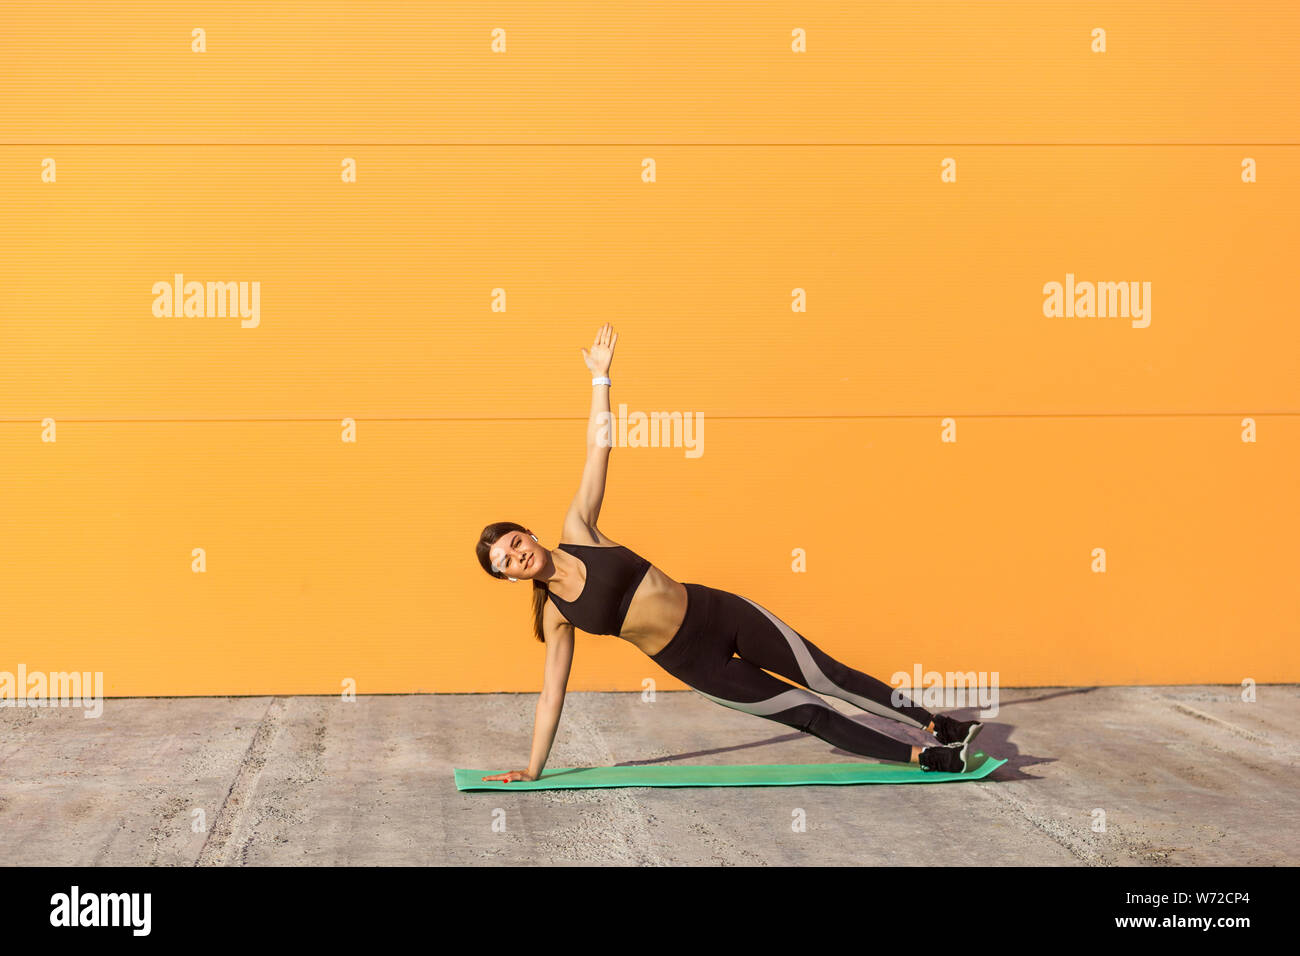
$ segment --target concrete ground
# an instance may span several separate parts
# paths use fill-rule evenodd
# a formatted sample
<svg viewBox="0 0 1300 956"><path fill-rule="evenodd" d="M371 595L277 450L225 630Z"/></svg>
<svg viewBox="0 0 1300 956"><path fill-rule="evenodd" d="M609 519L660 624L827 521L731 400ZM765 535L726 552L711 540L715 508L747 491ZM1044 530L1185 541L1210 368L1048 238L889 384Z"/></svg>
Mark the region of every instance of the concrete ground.
<svg viewBox="0 0 1300 956"><path fill-rule="evenodd" d="M1300 687L1259 686L1257 703L1243 703L1236 687L1074 688L1001 689L1001 709L979 738L980 749L1009 761L983 781L950 784L457 792L452 768L518 769L527 765L536 695L441 695L362 697L353 702L325 697L110 699L97 720L76 709L0 708L0 859L7 865L420 865L715 864L734 865L1294 865L1300 862L1300 804L1295 779L1300 746ZM549 767L647 762L740 764L842 762L858 759L815 738L682 692L662 692L649 704L634 693L569 693ZM901 738L924 743L927 735L833 702L839 709ZM1098 811L1104 811L1105 832L1093 830Z"/></svg>

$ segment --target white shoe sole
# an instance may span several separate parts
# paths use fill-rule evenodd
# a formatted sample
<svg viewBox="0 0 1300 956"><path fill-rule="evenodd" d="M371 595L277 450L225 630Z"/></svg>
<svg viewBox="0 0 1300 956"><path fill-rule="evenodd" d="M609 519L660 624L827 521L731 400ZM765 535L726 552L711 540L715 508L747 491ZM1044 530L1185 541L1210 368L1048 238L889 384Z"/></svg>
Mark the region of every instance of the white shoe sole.
<svg viewBox="0 0 1300 956"><path fill-rule="evenodd" d="M971 744L983 728L983 724L977 722L970 729L965 738L960 744L959 754L962 765L962 773L970 772L978 766L983 764L985 760L980 760L977 765L975 759L976 753Z"/></svg>

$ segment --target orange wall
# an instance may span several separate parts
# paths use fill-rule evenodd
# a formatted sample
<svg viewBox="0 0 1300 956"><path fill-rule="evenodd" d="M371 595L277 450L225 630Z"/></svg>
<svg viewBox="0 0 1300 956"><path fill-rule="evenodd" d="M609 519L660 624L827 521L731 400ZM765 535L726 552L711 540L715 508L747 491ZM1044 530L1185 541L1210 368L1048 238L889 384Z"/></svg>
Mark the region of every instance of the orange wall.
<svg viewBox="0 0 1300 956"><path fill-rule="evenodd" d="M615 449L600 526L677 578L737 591L760 602L830 653L883 678L901 669L998 671L1001 685L1300 681L1299 328L1294 287L1300 196L1300 9L1293 4L763 4L594 4L7 4L0 45L0 469L0 671L103 671L106 695L333 693L350 677L360 693L536 691L544 653L530 633L528 588L489 580L470 550L485 522L520 520L553 546L581 471L590 383L578 351L606 319L619 331L611 400L630 409L703 415L703 455L667 447ZM1043 285L1079 280L1151 282L1151 322L1043 316ZM179 272L188 280L260 282L261 319L155 317L153 286ZM581 634L571 690L681 687L627 643ZM340 442L341 419L357 419L358 442ZM1090 52L1092 28L1106 28L1108 52ZM192 28L207 30L207 53L190 52ZM789 51L794 28L807 30L808 53ZM192 548L206 549L207 572L191 572ZM495 28L507 30L507 53L489 49ZM358 182L340 181L346 157L358 162ZM1242 182L1243 158L1258 163L1258 182ZM956 421L957 442L940 442L943 419ZM791 290L806 290L807 311L791 311ZM939 178L946 157L957 161L957 182Z"/></svg>

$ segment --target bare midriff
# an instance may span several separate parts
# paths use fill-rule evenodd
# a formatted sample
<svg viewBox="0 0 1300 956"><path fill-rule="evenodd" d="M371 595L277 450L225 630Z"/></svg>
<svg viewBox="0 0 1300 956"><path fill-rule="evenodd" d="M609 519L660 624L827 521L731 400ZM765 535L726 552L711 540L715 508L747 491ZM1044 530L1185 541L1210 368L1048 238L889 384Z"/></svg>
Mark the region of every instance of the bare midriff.
<svg viewBox="0 0 1300 956"><path fill-rule="evenodd" d="M672 579L651 564L640 583L629 605L619 637L631 643L648 656L656 654L670 642L683 622L687 611L687 591L684 585Z"/></svg>

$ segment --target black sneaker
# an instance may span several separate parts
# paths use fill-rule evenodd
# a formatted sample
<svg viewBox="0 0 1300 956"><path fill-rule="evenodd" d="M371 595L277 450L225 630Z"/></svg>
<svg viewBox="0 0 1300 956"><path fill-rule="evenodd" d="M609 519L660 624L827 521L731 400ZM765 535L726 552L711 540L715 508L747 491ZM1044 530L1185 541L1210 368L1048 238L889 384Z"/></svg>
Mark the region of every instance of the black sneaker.
<svg viewBox="0 0 1300 956"><path fill-rule="evenodd" d="M923 749L918 756L919 764L924 771L935 771L957 773L962 773L967 771L968 750L963 742L954 742L945 745L928 747Z"/></svg>
<svg viewBox="0 0 1300 956"><path fill-rule="evenodd" d="M970 744L984 727L980 721L958 721L942 714L937 714L933 716L934 728L934 734L941 744L959 743Z"/></svg>

